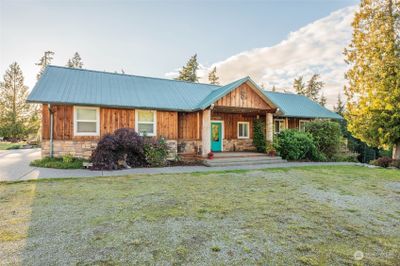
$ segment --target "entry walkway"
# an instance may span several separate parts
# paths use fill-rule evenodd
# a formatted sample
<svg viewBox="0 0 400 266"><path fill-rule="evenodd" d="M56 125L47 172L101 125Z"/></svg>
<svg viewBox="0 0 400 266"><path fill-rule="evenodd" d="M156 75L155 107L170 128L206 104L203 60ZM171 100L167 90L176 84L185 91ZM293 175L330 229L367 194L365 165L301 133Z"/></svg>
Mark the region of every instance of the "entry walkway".
<svg viewBox="0 0 400 266"><path fill-rule="evenodd" d="M115 171L94 171L82 169L70 170L72 169L53 169L33 167L29 166L30 161L40 158L40 149L28 149L24 150L20 150L0 151L0 181L18 181L51 178L67 178L71 177L76 178L106 176L115 176L137 174L164 174L179 173L204 172L230 170L246 170L270 168L285 167L283 168L292 167L327 165L362 165L357 163L329 163L307 162L298 162L276 163L249 165L241 165L218 167L194 166L183 166L156 168L138 168Z"/></svg>

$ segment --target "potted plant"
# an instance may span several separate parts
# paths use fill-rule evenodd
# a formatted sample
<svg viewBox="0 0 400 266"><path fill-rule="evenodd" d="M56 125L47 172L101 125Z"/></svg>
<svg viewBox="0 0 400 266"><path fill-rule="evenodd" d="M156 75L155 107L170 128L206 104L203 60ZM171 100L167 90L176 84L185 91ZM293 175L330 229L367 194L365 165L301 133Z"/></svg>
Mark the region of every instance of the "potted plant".
<svg viewBox="0 0 400 266"><path fill-rule="evenodd" d="M214 157L214 153L212 151L208 153L208 159L213 159Z"/></svg>
<svg viewBox="0 0 400 266"><path fill-rule="evenodd" d="M273 145L272 143L267 143L266 148L266 152L268 156L275 157L276 155L276 150Z"/></svg>

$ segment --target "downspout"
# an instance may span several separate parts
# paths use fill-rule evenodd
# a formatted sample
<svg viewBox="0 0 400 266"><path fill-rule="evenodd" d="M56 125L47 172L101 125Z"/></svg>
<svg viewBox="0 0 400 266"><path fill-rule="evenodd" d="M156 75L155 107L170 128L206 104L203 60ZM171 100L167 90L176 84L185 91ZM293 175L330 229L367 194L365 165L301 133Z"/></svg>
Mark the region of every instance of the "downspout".
<svg viewBox="0 0 400 266"><path fill-rule="evenodd" d="M50 115L50 155L49 153L50 158L53 158L53 122L54 118L53 113L51 109L51 104L48 104L48 107Z"/></svg>

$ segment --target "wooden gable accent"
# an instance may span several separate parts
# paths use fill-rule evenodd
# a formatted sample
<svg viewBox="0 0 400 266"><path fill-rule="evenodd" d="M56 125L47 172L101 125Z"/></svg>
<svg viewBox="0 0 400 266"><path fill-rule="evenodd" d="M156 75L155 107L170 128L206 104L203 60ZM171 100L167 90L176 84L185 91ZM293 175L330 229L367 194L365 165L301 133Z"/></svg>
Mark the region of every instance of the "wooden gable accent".
<svg viewBox="0 0 400 266"><path fill-rule="evenodd" d="M268 105L264 99L252 88L248 84L244 83L214 103L215 106L226 107L246 108L266 110L267 109L272 109L272 107Z"/></svg>

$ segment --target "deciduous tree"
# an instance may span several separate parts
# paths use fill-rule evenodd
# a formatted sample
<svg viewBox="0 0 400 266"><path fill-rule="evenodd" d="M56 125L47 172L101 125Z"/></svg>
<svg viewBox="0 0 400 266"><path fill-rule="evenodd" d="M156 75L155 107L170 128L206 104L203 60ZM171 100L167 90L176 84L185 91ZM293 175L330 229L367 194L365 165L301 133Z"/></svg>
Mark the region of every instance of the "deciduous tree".
<svg viewBox="0 0 400 266"><path fill-rule="evenodd" d="M359 9L356 13L352 24L353 34L351 43L345 51L346 62L351 66L346 75L349 84L346 90L347 102L345 115L348 121L348 130L356 137L370 145L386 148L393 146L393 158L400 158L400 42L399 38L400 24L400 0L362 0Z"/></svg>

